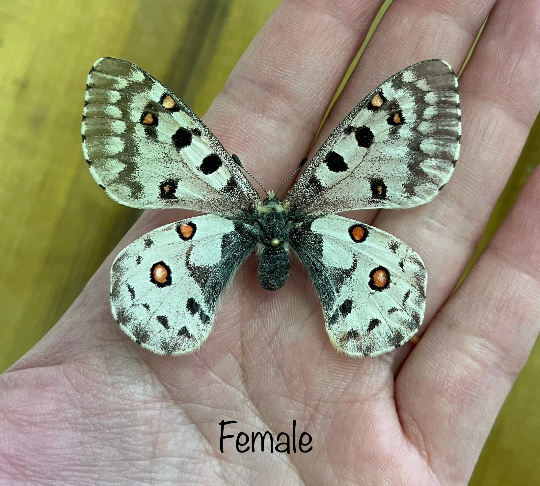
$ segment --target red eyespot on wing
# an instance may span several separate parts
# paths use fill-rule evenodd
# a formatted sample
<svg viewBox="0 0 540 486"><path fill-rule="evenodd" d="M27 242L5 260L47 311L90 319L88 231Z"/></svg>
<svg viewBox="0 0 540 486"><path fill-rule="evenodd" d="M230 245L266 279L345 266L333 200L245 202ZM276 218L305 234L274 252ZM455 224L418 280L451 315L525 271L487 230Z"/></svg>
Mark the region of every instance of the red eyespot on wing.
<svg viewBox="0 0 540 486"><path fill-rule="evenodd" d="M191 239L194 237L197 228L195 224L191 222L187 223L183 223L178 225L176 229L178 234L182 240L186 241Z"/></svg>

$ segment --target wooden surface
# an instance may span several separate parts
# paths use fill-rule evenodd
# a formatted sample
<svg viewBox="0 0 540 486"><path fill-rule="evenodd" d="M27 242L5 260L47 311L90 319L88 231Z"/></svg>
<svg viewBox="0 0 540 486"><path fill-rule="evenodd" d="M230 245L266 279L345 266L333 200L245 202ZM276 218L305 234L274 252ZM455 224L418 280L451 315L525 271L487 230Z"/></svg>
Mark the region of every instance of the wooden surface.
<svg viewBox="0 0 540 486"><path fill-rule="evenodd" d="M274 0L161 0L157 2L129 0L114 1L90 0L79 2L64 0L11 0L0 5L0 207L0 371L5 369L36 343L65 311L106 256L137 218L139 212L115 204L94 183L83 160L80 139L80 125L87 71L94 61L101 56L121 57L140 65L167 84L201 116L221 88L235 63L278 2ZM497 420L471 481L471 485L539 485L540 478L540 350L538 344ZM540 157L540 125L537 121L526 148L508 186L495 211L482 244L487 240L508 210L521 186Z"/></svg>

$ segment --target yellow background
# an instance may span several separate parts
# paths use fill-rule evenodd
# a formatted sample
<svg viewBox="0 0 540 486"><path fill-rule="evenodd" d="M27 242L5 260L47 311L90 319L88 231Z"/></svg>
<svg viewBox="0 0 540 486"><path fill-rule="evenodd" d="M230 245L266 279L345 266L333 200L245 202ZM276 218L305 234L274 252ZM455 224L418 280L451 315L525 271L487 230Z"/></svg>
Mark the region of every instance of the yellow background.
<svg viewBox="0 0 540 486"><path fill-rule="evenodd" d="M97 186L88 171L81 152L80 126L87 72L94 61L103 55L125 58L141 66L174 90L200 115L205 112L214 96L219 92L236 61L277 4L279 0L161 0L157 1L107 0L11 0L0 3L0 266L0 369L4 370L40 339L76 298L91 275L139 215L137 211L115 204ZM493 429L473 476L471 485L540 485L540 348L538 344L504 406ZM480 248L484 245L512 204L520 188L538 161L540 152L540 124L537 120L518 165L494 212Z"/></svg>

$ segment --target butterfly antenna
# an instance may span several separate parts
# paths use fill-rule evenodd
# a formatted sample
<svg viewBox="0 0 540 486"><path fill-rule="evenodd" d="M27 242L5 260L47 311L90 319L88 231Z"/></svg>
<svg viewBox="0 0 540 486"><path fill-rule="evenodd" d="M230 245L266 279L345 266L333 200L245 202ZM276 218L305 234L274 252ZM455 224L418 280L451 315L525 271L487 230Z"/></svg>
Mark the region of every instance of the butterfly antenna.
<svg viewBox="0 0 540 486"><path fill-rule="evenodd" d="M276 196L277 195L284 185L292 178L297 174L300 169L304 166L308 159L306 156L300 163L299 165L294 171L280 186L276 192Z"/></svg>
<svg viewBox="0 0 540 486"><path fill-rule="evenodd" d="M259 181L245 168L240 160L236 154L232 154L232 157L235 163L242 168L244 172L245 172L261 187L267 196L269 195L268 193Z"/></svg>

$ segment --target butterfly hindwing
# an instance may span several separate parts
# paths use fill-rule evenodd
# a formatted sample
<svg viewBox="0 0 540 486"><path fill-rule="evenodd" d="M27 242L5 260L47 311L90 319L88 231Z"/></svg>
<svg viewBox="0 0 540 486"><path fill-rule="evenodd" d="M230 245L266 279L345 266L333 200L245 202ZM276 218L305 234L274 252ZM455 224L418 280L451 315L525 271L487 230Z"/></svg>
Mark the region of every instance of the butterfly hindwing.
<svg viewBox="0 0 540 486"><path fill-rule="evenodd" d="M418 331L424 316L427 275L420 257L402 241L379 229L341 216L328 215L298 224L291 236L291 246L310 273L321 301L325 318L327 331L331 341L336 348L352 356L375 356L392 350L404 344Z"/></svg>
<svg viewBox="0 0 540 486"><path fill-rule="evenodd" d="M95 63L88 77L82 128L84 154L94 178L114 201L137 208L155 208L178 207L202 211L236 214L257 199L257 194L232 158L213 134L185 103L156 79L132 63L115 58L102 58Z"/></svg>
<svg viewBox="0 0 540 486"><path fill-rule="evenodd" d="M116 258L111 268L111 306L113 315L125 333L144 347L158 354L184 354L194 351L206 340L213 324L215 307L223 288L243 261L254 249L255 239L242 223L211 214L169 224L149 232L126 247Z"/></svg>
<svg viewBox="0 0 540 486"><path fill-rule="evenodd" d="M459 154L461 134L461 116L456 76L446 61L428 60L413 65L394 75L373 91L340 123L317 152L286 197L286 202L303 214L325 214L358 209L381 208L407 208L421 205L433 199L450 178Z"/></svg>

